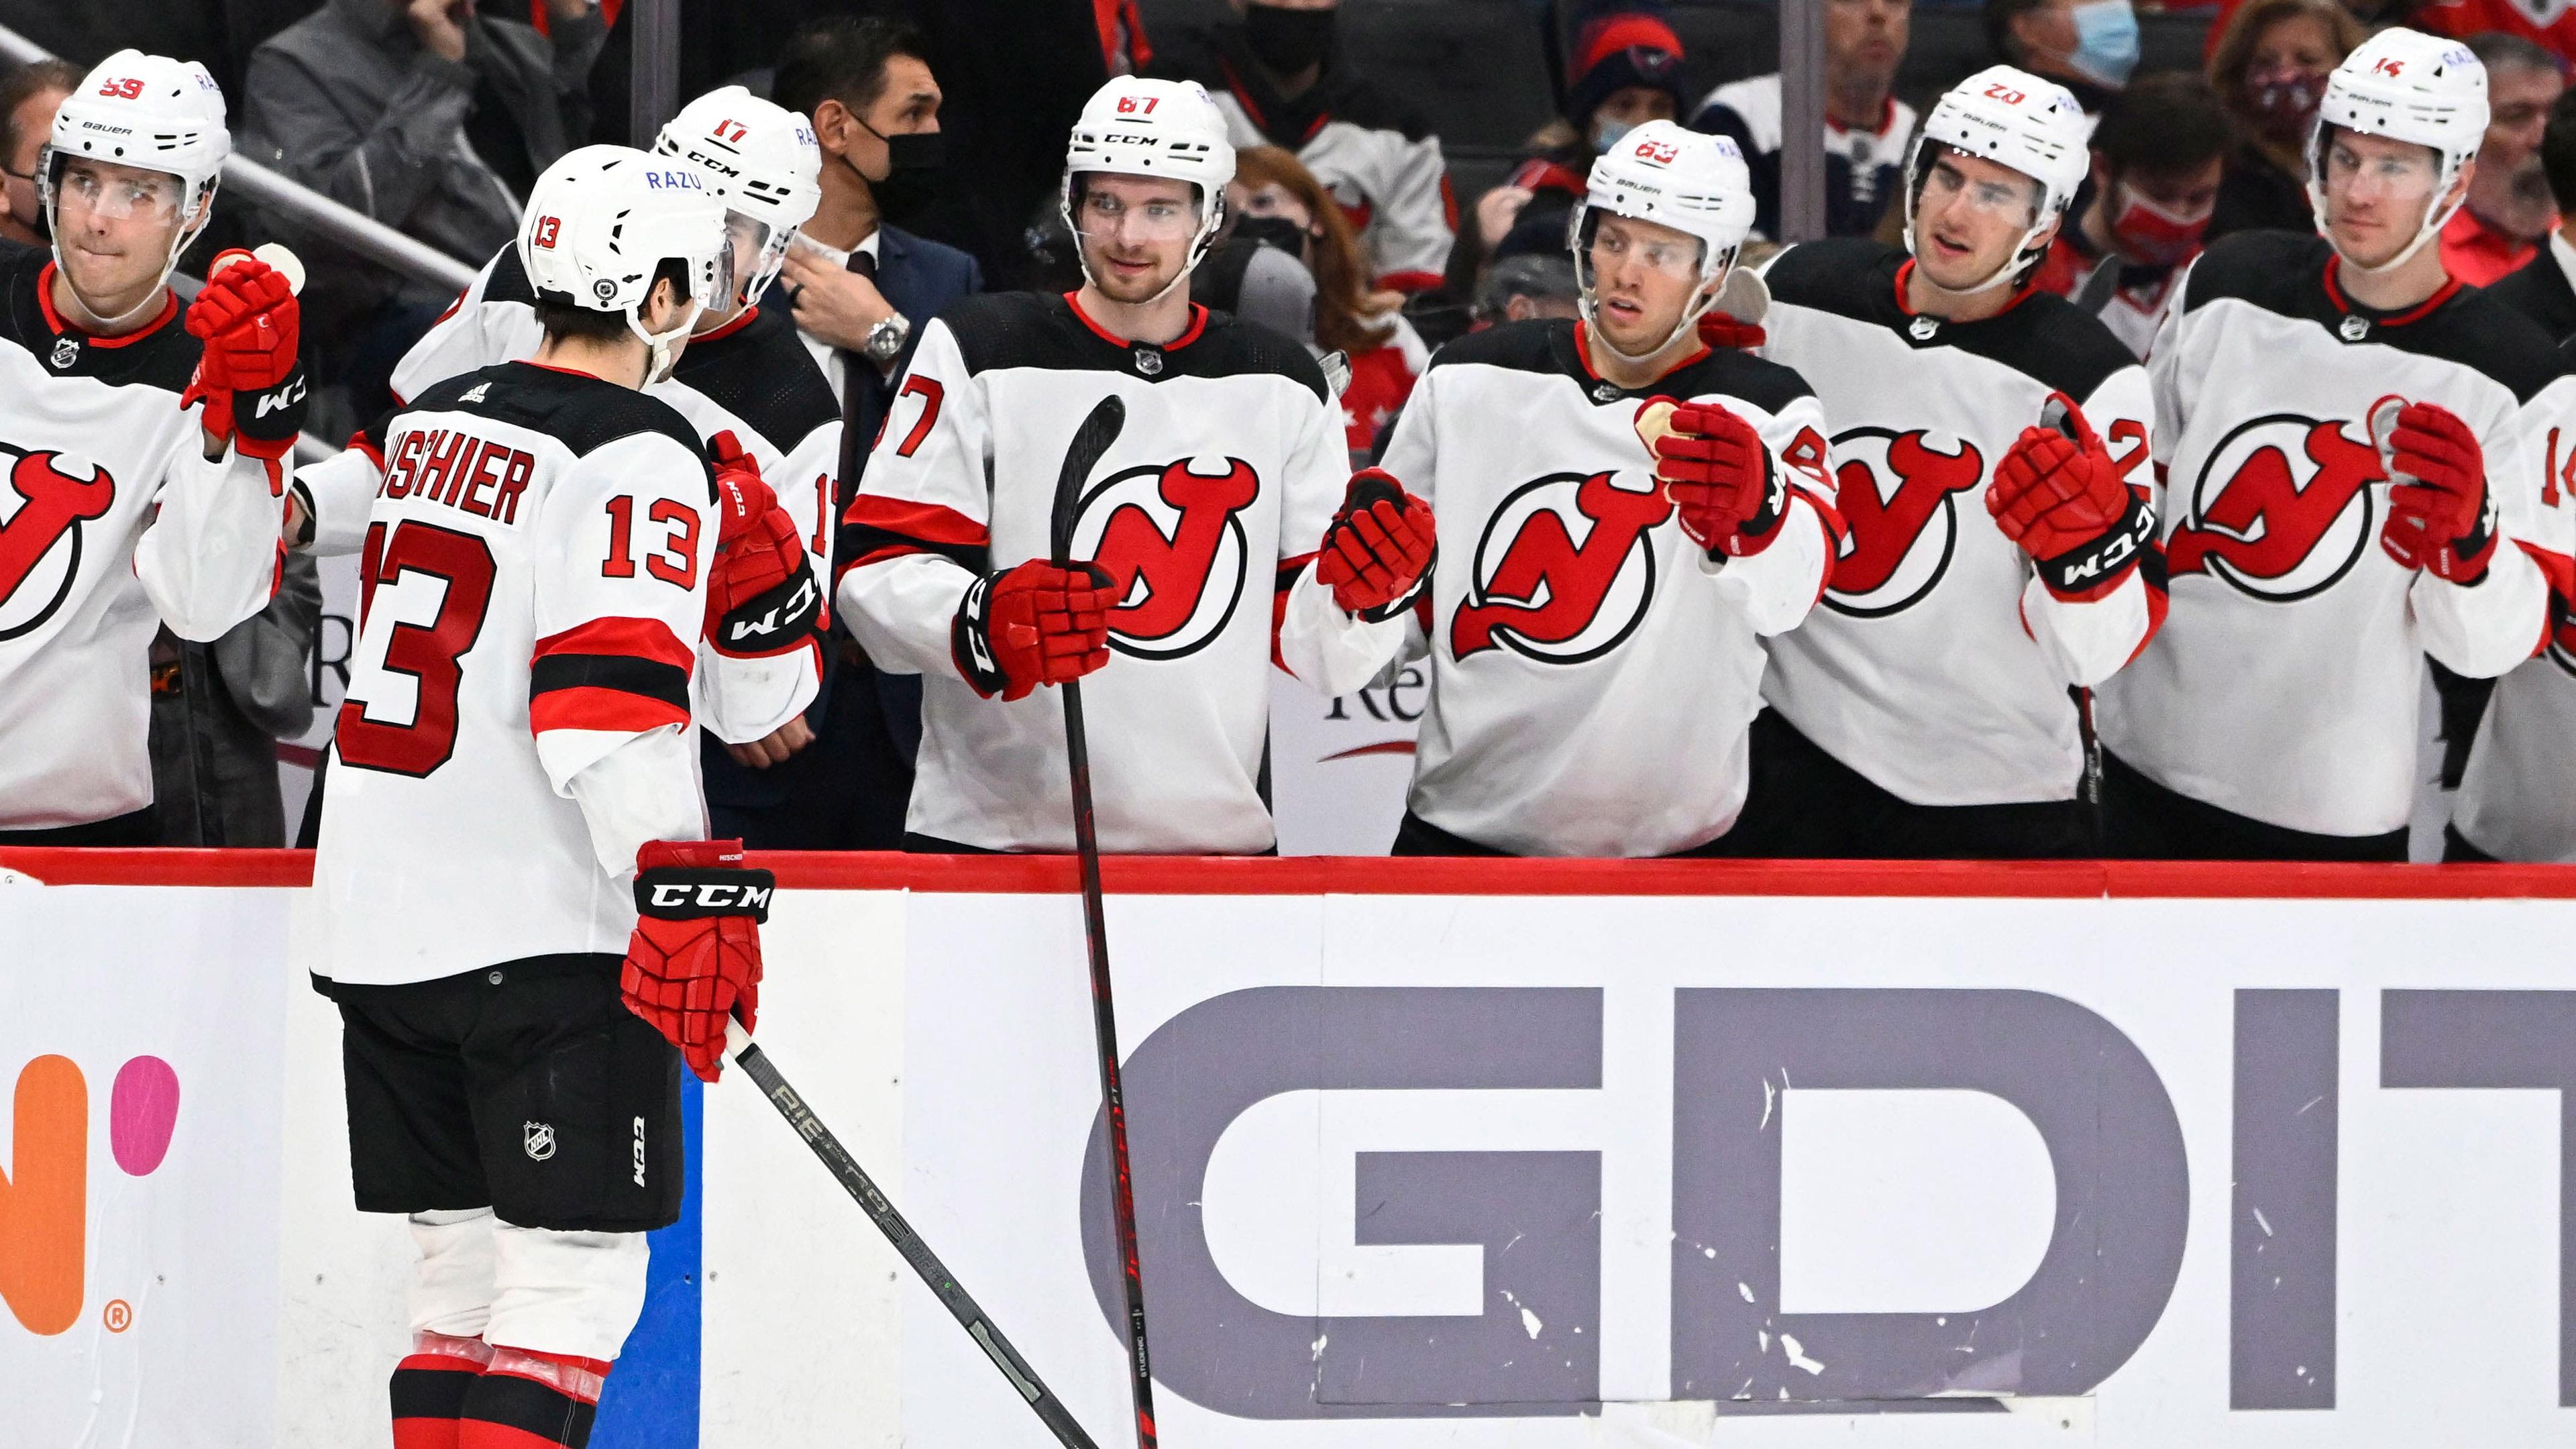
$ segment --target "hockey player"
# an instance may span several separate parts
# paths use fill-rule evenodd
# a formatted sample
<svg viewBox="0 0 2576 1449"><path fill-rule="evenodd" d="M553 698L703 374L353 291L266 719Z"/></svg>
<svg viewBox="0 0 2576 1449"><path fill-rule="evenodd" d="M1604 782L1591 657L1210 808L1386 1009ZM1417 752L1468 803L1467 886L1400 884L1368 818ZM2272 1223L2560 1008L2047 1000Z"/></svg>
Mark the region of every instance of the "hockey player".
<svg viewBox="0 0 2576 1449"><path fill-rule="evenodd" d="M654 151L692 163L726 206L735 288L705 309L670 378L648 389L687 417L711 450L730 449L746 457L775 492L783 517L764 526L778 581L809 579L812 587L754 637L709 639L719 660L701 675L700 687L732 695L715 713L757 733L745 740L709 739L703 761L719 828L761 844L758 812L742 809L746 769L766 769L801 749L813 738L803 712L818 692L832 502L840 463L840 410L783 309L760 307L797 231L817 205L820 154L806 119L730 85L694 100L661 130ZM397 395L411 396L440 380L504 361L532 358L541 339L531 284L513 245L496 254L461 298L402 360L393 374ZM362 437L349 453L303 473L311 487L373 486L384 468L378 446Z"/></svg>
<svg viewBox="0 0 2576 1449"><path fill-rule="evenodd" d="M1763 693L1771 708L1753 728L1753 789L1738 836L1743 850L1777 857L2070 857L2097 852L2092 812L2077 796L2087 767L2075 689L2095 685L2130 660L2155 629L2166 605L2147 495L2149 388L2131 354L2101 323L2034 282L2089 163L2084 113L2062 86L1998 65L1957 85L1936 104L1906 164L1906 252L1858 237L1801 244L1767 268L1767 356L1814 380L1831 426L1846 538L1817 618L1772 642ZM2073 436L2036 425L2052 401L2063 410Z"/></svg>
<svg viewBox="0 0 2576 1449"><path fill-rule="evenodd" d="M918 848L1065 851L1073 845L1060 701L1032 690L1100 671L1085 693L1101 845L1108 851L1253 854L1275 849L1276 835L1258 784L1266 733L1271 658L1329 695L1363 685L1402 624L1385 609L1428 561L1428 535L1389 569L1360 545L1376 576L1322 581L1307 564L1344 499L1346 460L1340 422L1316 363L1289 338L1189 303L1186 280L1218 226L1234 159L1222 116L1197 84L1122 77L1093 95L1073 129L1061 202L1087 281L1071 295L989 294L963 300L927 328L848 515L837 600L854 635L881 668L924 675L924 738L906 827ZM1126 405L1124 431L1079 485L1070 570L1048 563L1057 478L1078 425L1110 394ZM1371 529L1409 516L1399 499L1368 505Z"/></svg>
<svg viewBox="0 0 2576 1449"><path fill-rule="evenodd" d="M754 1020L769 873L742 868L738 842L707 840L690 733L692 664L708 598L735 566L719 542L740 527L685 418L638 388L667 374L697 311L732 287L723 206L686 163L618 148L586 148L558 160L533 187L517 246L544 335L534 360L490 366L431 386L387 425L385 483L365 511L361 622L332 748L331 793L315 865L317 985L341 1007L353 1177L361 1211L406 1213L419 1253L410 1300L413 1348L392 1376L394 1442L406 1449L584 1444L600 1390L645 1297L646 1231L676 1220L683 1180L679 1066L715 1078L728 1013Z"/></svg>
<svg viewBox="0 0 2576 1449"><path fill-rule="evenodd" d="M1445 346L1416 387L1380 459L1382 469L1429 501L1448 544L1408 645L1432 661L1410 795L1395 853L1637 856L1731 852L1726 836L1746 796L1746 728L1757 709L1763 638L1795 627L1816 602L1839 534L1820 406L1795 371L1730 348L1711 352L1696 329L1726 286L1755 211L1747 169L1733 142L1656 120L1636 128L1593 164L1568 232L1579 279L1582 320L1536 319L1496 327Z"/></svg>
<svg viewBox="0 0 2576 1449"><path fill-rule="evenodd" d="M2367 40L2331 75L2307 151L2319 237L2278 233L2231 234L2197 260L2150 356L2163 537L2171 578L2172 614L2146 652L2102 689L2106 833L2114 855L2200 858L2403 859L2415 783L2422 653L2470 677L2496 676L2532 654L2543 636L2546 582L2531 550L2550 543L2541 511L2551 460L2543 439L2570 421L2550 386L2559 366L2547 339L2489 298L2446 279L2433 239L2463 200L2487 118L2484 72L2460 44L2395 28Z"/></svg>
<svg viewBox="0 0 2576 1449"><path fill-rule="evenodd" d="M179 254L207 225L228 143L223 96L202 66L124 49L101 63L59 107L36 170L52 251L0 247L0 405L9 419L0 452L0 842L77 845L153 845L147 652L159 622L186 639L209 642L266 604L277 564L279 462L298 434L306 386L297 362L298 304L281 274L241 252L224 253L198 302L184 309L167 284Z"/></svg>

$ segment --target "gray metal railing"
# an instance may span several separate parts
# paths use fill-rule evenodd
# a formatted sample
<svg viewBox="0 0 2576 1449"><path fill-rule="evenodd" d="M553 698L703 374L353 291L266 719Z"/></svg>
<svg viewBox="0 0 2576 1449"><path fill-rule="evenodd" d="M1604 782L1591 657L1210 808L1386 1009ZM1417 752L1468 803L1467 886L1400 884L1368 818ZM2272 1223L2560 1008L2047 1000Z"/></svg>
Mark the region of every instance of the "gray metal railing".
<svg viewBox="0 0 2576 1449"><path fill-rule="evenodd" d="M475 268L237 153L227 157L222 176L232 194L306 227L350 251L410 277L462 291L474 280ZM21 64L53 58L43 47L14 31L0 26L0 53Z"/></svg>

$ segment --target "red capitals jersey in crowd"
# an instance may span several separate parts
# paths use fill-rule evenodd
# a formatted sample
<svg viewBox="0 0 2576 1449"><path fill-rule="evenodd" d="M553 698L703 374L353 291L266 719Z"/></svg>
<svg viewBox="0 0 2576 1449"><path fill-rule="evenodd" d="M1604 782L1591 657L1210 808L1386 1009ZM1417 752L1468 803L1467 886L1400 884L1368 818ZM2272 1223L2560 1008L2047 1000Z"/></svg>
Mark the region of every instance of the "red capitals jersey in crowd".
<svg viewBox="0 0 2576 1449"><path fill-rule="evenodd" d="M978 696L952 659L952 619L975 577L1049 555L1054 493L1068 446L1086 415L1113 392L1127 407L1124 428L1083 484L1072 557L1099 561L1124 590L1109 618L1111 661L1083 683L1101 846L1122 852L1263 853L1277 838L1257 784L1267 735L1270 662L1275 648L1285 666L1329 697L1363 685L1403 631L1401 619L1366 625L1340 612L1307 566L1347 488L1347 451L1318 366L1299 344L1266 328L1193 306L1189 330L1166 346L1132 343L1104 331L1064 296L1006 292L965 298L927 327L847 515L837 595L844 622L880 668L923 675L923 733L906 828L932 838L992 850L1071 850L1073 842L1060 696L1047 689L1010 702Z"/></svg>
<svg viewBox="0 0 2576 1449"><path fill-rule="evenodd" d="M2570 547L2550 454L2565 455L2576 389L2544 334L2482 293L2453 284L2404 313L2378 314L2351 301L2337 284L2335 254L2323 239L2284 232L2244 232L2221 239L2196 262L2150 356L2162 530L2172 593L2168 622L2140 658L2101 688L2100 735L2107 750L2171 790L2270 825L2349 838L2387 833L2407 824L2416 786L2423 653L2472 678L2499 675L2532 655L2544 632L2548 572ZM2398 565L2379 545L2389 492L2366 420L2376 402L2390 397L2439 405L2462 418L2480 441L2500 541L2482 577L2462 585Z"/></svg>
<svg viewBox="0 0 2576 1449"><path fill-rule="evenodd" d="M704 837L692 735L691 682L716 531L713 479L688 423L663 402L585 374L513 362L437 383L387 425L384 486L370 507L362 558L361 620L334 742L314 883L322 923L315 972L345 983L384 984L428 980L526 956L623 951L636 918L626 873L645 840Z"/></svg>
<svg viewBox="0 0 2576 1449"><path fill-rule="evenodd" d="M1349 354L1350 378L1339 399L1345 425L1346 446L1355 455L1367 454L1382 429L1400 413L1417 379L1429 365L1429 352L1418 333L1398 314L1390 316L1392 327L1386 340L1375 346Z"/></svg>
<svg viewBox="0 0 2576 1449"><path fill-rule="evenodd" d="M2435 0L2416 9L2404 23L2441 35L2464 40L2485 32L2501 32L2525 37L2564 59L2576 58L2576 5L2569 0Z"/></svg>
<svg viewBox="0 0 2576 1449"><path fill-rule="evenodd" d="M2032 291L1995 318L1956 323L1910 312L1902 297L1910 261L1902 251L1863 238L1804 243L1779 255L1764 273L1773 295L1764 353L1813 380L1828 419L1846 537L1817 617L1773 643L1764 697L1817 746L1890 793L1921 806L1977 805L2074 799L2084 765L2078 713L2068 687L2097 685L2137 654L2165 612L2162 560L2153 554L2098 597L2058 597L2036 576L2028 556L1996 526L1984 502L1997 465L2054 391L2074 399L2134 486L2146 488L2150 402L2146 374L2105 327L2058 296Z"/></svg>
<svg viewBox="0 0 2576 1449"><path fill-rule="evenodd" d="M1838 531L1823 431L1825 416L1804 381L1789 368L1736 351L1702 352L1645 389L1626 390L1593 374L1575 321L1533 318L1468 335L1441 349L1396 425L1380 464L1433 507L1441 540L1430 597L1409 635L1409 653L1431 658L1431 688L1418 733L1409 808L1425 822L1478 844L1529 856L1650 856L1696 848L1731 829L1748 792L1748 726L1758 710L1764 638L1796 626L1814 606ZM1682 531L1634 425L1641 401L1657 396L1721 404L1754 425L1791 497L1773 544L1754 556L1715 561Z"/></svg>
<svg viewBox="0 0 2576 1449"><path fill-rule="evenodd" d="M273 492L277 466L230 452L216 462L204 459L199 414L178 408L201 351L174 296L151 325L116 338L93 338L66 324L50 302L56 269L44 251L0 245L0 830L43 829L99 822L142 810L155 798L149 749L151 641L163 621L185 639L212 640L266 605L276 578L282 506Z"/></svg>

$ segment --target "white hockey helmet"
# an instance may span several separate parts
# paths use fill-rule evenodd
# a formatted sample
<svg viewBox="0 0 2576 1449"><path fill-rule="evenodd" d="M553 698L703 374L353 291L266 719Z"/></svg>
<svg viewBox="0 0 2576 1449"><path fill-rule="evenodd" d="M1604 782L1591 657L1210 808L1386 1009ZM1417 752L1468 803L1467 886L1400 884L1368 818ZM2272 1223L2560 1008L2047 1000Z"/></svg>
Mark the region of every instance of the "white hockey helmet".
<svg viewBox="0 0 2576 1449"><path fill-rule="evenodd" d="M2395 258L2366 272L2377 273L2399 268L2439 234L2466 197L2442 204L2463 167L2478 154L2489 119L2487 76L2476 56L2459 42L2400 27L2388 29L2364 41L2330 74L2307 145L2308 192L2318 233L2330 236L2323 180L2327 130L2330 126L2425 146L2437 153L2437 182L2417 235Z"/></svg>
<svg viewBox="0 0 2576 1449"><path fill-rule="evenodd" d="M658 133L653 152L686 160L703 170L718 198L754 233L751 239L752 266L738 270L735 306L754 306L777 275L795 233L809 220L819 204L821 153L808 119L757 96L739 84L718 88L689 103Z"/></svg>
<svg viewBox="0 0 2576 1449"><path fill-rule="evenodd" d="M1634 361L1654 354L1693 326L1712 304L1752 225L1755 207L1747 165L1733 139L1691 131L1669 120L1656 120L1637 125L1591 164L1586 193L1569 217L1568 242L1576 266L1579 310L1588 324L1595 321L1595 281L1590 259L1593 232L1602 213L1655 223L1697 238L1702 244L1699 262L1699 291L1671 333ZM1595 341L1610 346L1595 330Z"/></svg>
<svg viewBox="0 0 2576 1449"><path fill-rule="evenodd" d="M673 344L686 336L699 311L732 291L732 251L726 236L725 207L697 167L620 146L602 144L577 148L550 165L532 187L517 239L517 253L539 301L625 315L629 328L649 346L648 382L663 380L676 360ZM647 332L640 311L665 260L684 262L689 291L681 316L666 332Z"/></svg>
<svg viewBox="0 0 2576 1449"><path fill-rule="evenodd" d="M103 60L60 105L37 163L37 183L49 230L59 236L56 213L62 169L72 158L86 158L165 173L181 182L180 218L159 278L165 285L180 253L205 227L229 145L225 100L216 82L202 64L146 54L128 47ZM161 304L158 286L136 310ZM60 241L55 241L56 264L61 266Z"/></svg>
<svg viewBox="0 0 2576 1449"><path fill-rule="evenodd" d="M1203 256L1223 219L1225 186L1234 178L1235 154L1225 119L1201 84L1126 76L1112 78L1086 102L1071 131L1059 208L1067 229L1076 239L1076 256L1082 258L1075 208L1082 175L1098 173L1180 179L1198 187L1200 216L1184 268L1169 286L1179 286Z"/></svg>
<svg viewBox="0 0 2576 1449"><path fill-rule="evenodd" d="M2024 279L2045 253L2038 243L2043 232L2063 217L2088 173L2091 123L2070 91L2061 85L2014 67L1999 64L1976 73L1941 96L1911 145L1905 171L1905 241L1910 253L1915 247L1916 204L1937 154L1926 147L1938 146L1999 164L2033 179L2042 189L2041 201L2020 241L1997 272L1965 291L1972 294Z"/></svg>

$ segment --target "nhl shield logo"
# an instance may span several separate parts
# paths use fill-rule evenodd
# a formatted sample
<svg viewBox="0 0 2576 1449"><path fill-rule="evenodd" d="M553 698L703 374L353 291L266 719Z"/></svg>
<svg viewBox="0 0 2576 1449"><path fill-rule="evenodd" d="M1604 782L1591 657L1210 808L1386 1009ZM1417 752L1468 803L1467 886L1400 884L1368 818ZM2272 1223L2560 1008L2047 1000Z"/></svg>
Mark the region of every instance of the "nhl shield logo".
<svg viewBox="0 0 2576 1449"><path fill-rule="evenodd" d="M556 1132L552 1124L530 1121L523 1124L523 1147L528 1158L533 1161L544 1161L550 1159L556 1152Z"/></svg>
<svg viewBox="0 0 2576 1449"><path fill-rule="evenodd" d="M2368 334L2370 324L2367 319L2357 314L2347 314L2340 322L2337 329L2339 336L2347 342L2359 342Z"/></svg>
<svg viewBox="0 0 2576 1449"><path fill-rule="evenodd" d="M58 338L50 355L50 363L57 370L67 369L78 360L82 346L77 338L67 335Z"/></svg>
<svg viewBox="0 0 2576 1449"><path fill-rule="evenodd" d="M1939 329L1939 319L1928 315L1918 315L1908 324L1907 331L1910 337L1919 342L1930 341Z"/></svg>
<svg viewBox="0 0 2576 1449"><path fill-rule="evenodd" d="M1164 367L1164 359L1158 350L1139 347L1134 354L1134 362L1138 371L1143 375L1150 378L1160 374Z"/></svg>

